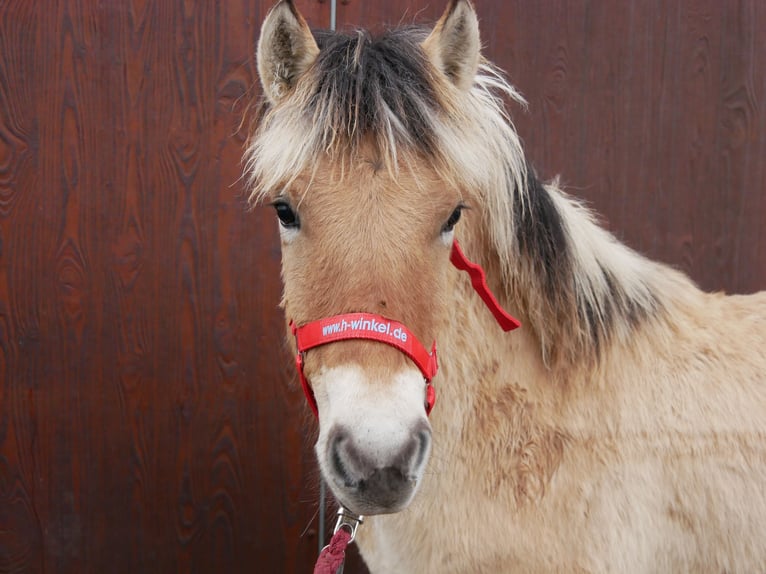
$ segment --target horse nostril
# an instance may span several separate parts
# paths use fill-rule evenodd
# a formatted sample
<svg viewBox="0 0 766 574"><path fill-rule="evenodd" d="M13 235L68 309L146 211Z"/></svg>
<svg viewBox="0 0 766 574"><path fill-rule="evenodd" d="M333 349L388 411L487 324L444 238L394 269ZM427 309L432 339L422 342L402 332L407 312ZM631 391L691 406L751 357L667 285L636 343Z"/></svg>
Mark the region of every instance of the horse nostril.
<svg viewBox="0 0 766 574"><path fill-rule="evenodd" d="M348 488L356 486L357 482L352 475L352 471L349 467L348 452L350 437L347 432L341 429L337 429L332 432L328 440L330 453L330 461L334 474L341 479L345 486Z"/></svg>
<svg viewBox="0 0 766 574"><path fill-rule="evenodd" d="M417 433L417 440L419 444L417 455L413 469L419 469L423 465L430 448L431 436L430 430L424 429Z"/></svg>
<svg viewBox="0 0 766 574"><path fill-rule="evenodd" d="M431 431L430 426L426 421L422 421L413 431L413 435L407 446L401 452L399 461L402 468L407 468L411 474L417 474L424 464L430 450L431 438Z"/></svg>

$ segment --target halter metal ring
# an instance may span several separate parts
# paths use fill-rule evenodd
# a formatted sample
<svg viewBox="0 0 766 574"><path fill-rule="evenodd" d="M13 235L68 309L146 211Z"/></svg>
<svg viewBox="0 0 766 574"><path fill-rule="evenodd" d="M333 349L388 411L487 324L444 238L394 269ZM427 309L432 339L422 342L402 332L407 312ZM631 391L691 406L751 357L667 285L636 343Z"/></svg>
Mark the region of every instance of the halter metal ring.
<svg viewBox="0 0 766 574"><path fill-rule="evenodd" d="M341 505L337 512L337 518L333 533L334 534L338 532L341 528L346 527L351 535L349 542L350 543L354 541L358 527L364 522L364 515L356 515Z"/></svg>

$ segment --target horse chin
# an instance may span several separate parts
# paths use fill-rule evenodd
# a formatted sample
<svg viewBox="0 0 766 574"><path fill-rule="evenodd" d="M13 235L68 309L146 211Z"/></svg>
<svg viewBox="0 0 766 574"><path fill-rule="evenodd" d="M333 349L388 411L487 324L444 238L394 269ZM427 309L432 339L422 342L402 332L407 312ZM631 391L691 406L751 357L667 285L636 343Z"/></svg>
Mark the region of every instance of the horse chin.
<svg viewBox="0 0 766 574"><path fill-rule="evenodd" d="M338 485L332 477L329 482L333 494L338 502L353 513L366 516L397 513L406 509L414 497L418 486L417 481L412 481L406 487L397 489L394 493L385 488L381 490L376 487L370 488L369 485L363 484L351 489Z"/></svg>
<svg viewBox="0 0 766 574"><path fill-rule="evenodd" d="M424 411L424 381L418 372L405 371L394 375L384 384L370 385L359 367L347 366L328 370L320 382L325 400L319 400L320 432L316 452L322 474L337 500L352 512L366 515L395 513L405 509L415 495L430 454L431 440L431 429Z"/></svg>

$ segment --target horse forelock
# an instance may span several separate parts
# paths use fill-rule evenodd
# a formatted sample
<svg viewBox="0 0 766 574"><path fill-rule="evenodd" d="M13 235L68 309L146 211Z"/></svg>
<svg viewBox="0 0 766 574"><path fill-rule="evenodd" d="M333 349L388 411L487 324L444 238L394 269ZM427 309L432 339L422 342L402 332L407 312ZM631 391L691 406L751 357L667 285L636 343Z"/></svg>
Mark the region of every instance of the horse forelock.
<svg viewBox="0 0 766 574"><path fill-rule="evenodd" d="M251 201L256 202L270 192L290 184L301 174L312 173L321 158L335 167L341 179L346 173L345 168L363 148L372 144L380 162L393 174L427 161L449 185L466 190L505 190L509 185L523 191L525 180L525 165L519 139L506 113L504 97L524 103L521 97L489 63L482 64L471 91L461 90L436 71L421 46L429 31L419 26L391 30L377 37L361 30L352 34L314 33L321 51L313 65L297 83L292 93L277 104L264 104L245 154ZM504 205L497 205L509 221L512 207L510 195L501 193L496 195Z"/></svg>

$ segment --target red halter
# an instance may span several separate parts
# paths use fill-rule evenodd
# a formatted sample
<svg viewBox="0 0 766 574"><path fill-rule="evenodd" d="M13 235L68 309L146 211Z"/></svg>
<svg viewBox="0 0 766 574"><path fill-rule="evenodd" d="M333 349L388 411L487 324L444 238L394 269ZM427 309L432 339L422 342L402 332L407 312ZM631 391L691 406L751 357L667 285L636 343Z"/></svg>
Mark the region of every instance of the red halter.
<svg viewBox="0 0 766 574"><path fill-rule="evenodd" d="M291 320L290 325L297 346L296 365L304 393L313 412L318 418L318 411L315 397L303 370L303 354L313 348L337 341L355 339L367 339L387 344L399 350L411 359L423 374L426 386L425 410L429 415L435 403L435 390L430 382L438 370L436 347L435 341L429 353L426 348L405 325L376 314L364 313L348 313L320 319L297 327ZM509 331L519 327L520 322L503 310L487 286L485 275L481 267L467 259L455 239L453 243L450 260L456 268L467 272L471 278L472 285L493 314L504 331Z"/></svg>

